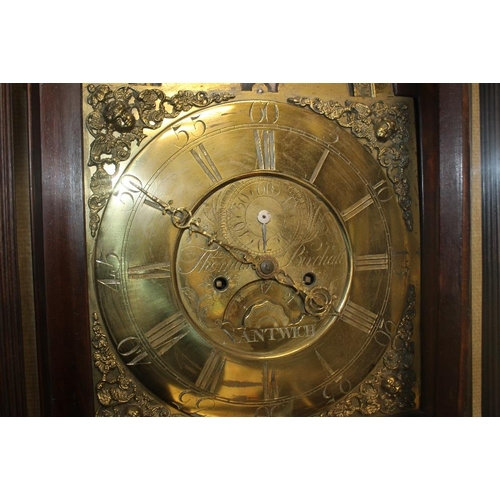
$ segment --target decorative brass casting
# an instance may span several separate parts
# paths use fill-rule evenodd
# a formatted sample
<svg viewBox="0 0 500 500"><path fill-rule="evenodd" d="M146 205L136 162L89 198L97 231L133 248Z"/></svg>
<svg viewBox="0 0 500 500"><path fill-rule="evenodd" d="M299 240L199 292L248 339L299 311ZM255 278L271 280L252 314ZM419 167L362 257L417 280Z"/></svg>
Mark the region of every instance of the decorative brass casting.
<svg viewBox="0 0 500 500"><path fill-rule="evenodd" d="M412 337L414 330L413 320L416 314L415 306L416 302L415 286L410 286L407 298L407 307L396 331L395 335L390 341L391 348L385 354L383 358L383 367L379 369L364 382L353 392L349 393L344 399L322 414L322 416L350 416L357 412L363 415L371 415L379 413L390 414L397 410L406 411L414 409L416 395L413 389L418 377L412 368L414 362L415 346Z"/></svg>
<svg viewBox="0 0 500 500"><path fill-rule="evenodd" d="M335 101L324 101L319 98L296 97L288 99L289 102L302 107L308 107L315 112L335 121L343 127L349 128L354 136L363 140L364 145L372 152L376 151L379 164L387 170L387 175L393 185L408 232L413 230L413 216L410 208L411 202L409 180L405 172L410 162L407 144L409 140L409 120L408 105L401 103L389 105L381 101L375 102L369 106L360 102L345 101L345 106Z"/></svg>
<svg viewBox="0 0 500 500"><path fill-rule="evenodd" d="M139 389L132 379L126 375L123 368L110 347L98 318L98 314L94 312L92 316L93 320L92 328L93 332L92 345L94 349L94 365L100 374L100 379L96 385L96 393L100 404L97 409L96 416L108 417L113 416L129 417L144 416L157 416L161 417L176 416L184 416L178 412L174 412L166 406L159 403Z"/></svg>
<svg viewBox="0 0 500 500"><path fill-rule="evenodd" d="M235 98L234 94L226 93L209 94L202 91L180 91L171 97L167 96L160 89L154 88L139 91L129 86L123 86L113 91L108 85L87 85L89 94L87 101L94 110L86 117L86 128L94 138L90 148L88 167L98 167L92 176L90 188L93 194L88 200L90 211L90 224L92 237L96 234L100 220L99 212L104 208L112 190L112 179L118 172L119 163L130 158L132 142L138 146L146 136L144 129L154 130L159 128L166 119L172 119L194 107L203 108L213 103L219 103Z"/></svg>

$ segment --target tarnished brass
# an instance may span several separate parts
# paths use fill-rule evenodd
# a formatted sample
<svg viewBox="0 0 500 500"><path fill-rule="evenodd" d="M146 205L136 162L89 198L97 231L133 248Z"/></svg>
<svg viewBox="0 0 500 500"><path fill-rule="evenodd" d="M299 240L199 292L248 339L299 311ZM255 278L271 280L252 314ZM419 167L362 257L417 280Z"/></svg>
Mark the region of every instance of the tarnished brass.
<svg viewBox="0 0 500 500"><path fill-rule="evenodd" d="M387 85L363 84L166 84L161 86L89 85L84 88L88 252L96 392L96 414L108 416L331 416L395 414L419 407L419 290L420 286L418 190L412 101L392 96Z"/></svg>

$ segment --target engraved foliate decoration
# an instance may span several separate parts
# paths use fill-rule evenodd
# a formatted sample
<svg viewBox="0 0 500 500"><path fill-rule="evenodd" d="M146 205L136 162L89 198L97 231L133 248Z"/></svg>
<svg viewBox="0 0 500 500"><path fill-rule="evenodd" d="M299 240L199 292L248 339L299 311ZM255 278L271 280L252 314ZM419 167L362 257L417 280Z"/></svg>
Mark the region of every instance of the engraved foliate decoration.
<svg viewBox="0 0 500 500"><path fill-rule="evenodd" d="M138 146L146 136L144 129L157 129L162 126L164 120L176 118L182 112L186 112L193 108L203 108L215 103L220 103L234 98L234 95L226 92L209 94L203 91L180 91L169 97L161 89L154 88L140 91L126 85L113 91L108 85L89 85L87 89L89 93L87 101L93 109L86 118L86 128L94 139L91 144L88 166L97 168L91 178L90 188L93 194L89 197L88 204L90 211L90 227L92 236L95 237L100 221L99 212L104 208L112 190L112 179L117 173L120 162L130 158L133 142Z"/></svg>
<svg viewBox="0 0 500 500"><path fill-rule="evenodd" d="M376 157L380 165L386 169L388 177L393 185L407 230L413 231L413 216L411 211L410 184L405 172L410 162L409 151L407 145L409 141L409 112L407 104L399 103L389 105L381 101L368 105L360 102L346 101L344 105L332 100L327 102L319 98L297 97L287 99L290 103L303 107L308 107L315 112L337 123L342 127L350 129L353 135L362 140L365 146L372 152L376 152Z"/></svg>

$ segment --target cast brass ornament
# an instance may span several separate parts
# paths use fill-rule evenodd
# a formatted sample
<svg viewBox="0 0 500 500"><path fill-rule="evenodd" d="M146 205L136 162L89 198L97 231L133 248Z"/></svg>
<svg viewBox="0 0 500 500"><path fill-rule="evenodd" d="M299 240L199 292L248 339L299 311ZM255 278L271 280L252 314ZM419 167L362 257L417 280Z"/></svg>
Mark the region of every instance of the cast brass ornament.
<svg viewBox="0 0 500 500"><path fill-rule="evenodd" d="M266 84L167 84L160 86L88 85L84 100L88 220L89 304L93 314L92 340L97 416L321 416L390 415L415 410L419 404L419 288L420 284L417 175L412 101L389 94L384 85Z"/></svg>
<svg viewBox="0 0 500 500"><path fill-rule="evenodd" d="M408 149L406 145L409 141L409 114L407 104L399 103L390 106L380 101L374 102L369 106L359 102L346 101L344 106L335 101L324 101L318 98L299 97L301 98L290 98L289 102L302 106L308 106L314 111L336 122L343 127L350 128L355 136L364 140L364 145L371 151L377 151L376 156L381 166L387 169L387 175L393 185L406 226L410 232L413 228L413 216L410 208L411 202L409 180L405 173L410 161Z"/></svg>
<svg viewBox="0 0 500 500"><path fill-rule="evenodd" d="M94 311L92 328L93 332L92 344L94 349L94 365L101 374L101 378L96 384L96 393L99 404L97 412L97 416L118 416L125 417L148 416L183 416L178 412L173 412L166 406L158 402L138 388L131 378L127 376L124 369L110 347L106 336L103 332L97 315Z"/></svg>
<svg viewBox="0 0 500 500"><path fill-rule="evenodd" d="M92 236L95 236L100 220L98 213L103 209L111 193L112 177L117 174L119 163L130 158L132 142L139 146L145 137L144 129L158 129L166 119L176 118L181 112L189 111L192 107L203 108L214 102L222 102L231 99L235 96L227 92L210 95L202 91L195 92L182 89L172 96L166 96L160 89L154 88L146 89L140 92L129 86L123 86L113 91L108 85L89 85L87 102L92 106L93 110L86 118L86 129L94 139L91 144L88 165L97 167L91 179L92 196L87 200L90 210L90 224Z"/></svg>
<svg viewBox="0 0 500 500"><path fill-rule="evenodd" d="M385 330L379 330L379 335L385 336L386 341L390 346L383 358L383 366L368 378L359 386L357 391L349 393L340 403L335 404L333 408L327 411L323 416L350 416L356 413L364 415L370 415L378 413L389 414L397 410L408 411L415 408L415 396L414 387L418 377L413 370L415 347L412 337L413 333L413 320L416 314L415 306L416 302L415 287L411 284L407 298L407 306L403 316L395 332L390 331L394 325L384 324Z"/></svg>

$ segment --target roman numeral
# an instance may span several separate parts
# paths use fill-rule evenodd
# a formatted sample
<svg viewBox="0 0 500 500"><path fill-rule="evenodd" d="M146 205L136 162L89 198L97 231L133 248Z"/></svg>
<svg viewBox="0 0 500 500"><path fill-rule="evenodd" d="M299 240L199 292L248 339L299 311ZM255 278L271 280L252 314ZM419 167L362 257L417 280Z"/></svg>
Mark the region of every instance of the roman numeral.
<svg viewBox="0 0 500 500"><path fill-rule="evenodd" d="M362 255L355 258L354 267L356 271L364 271L379 270L383 270L388 268L388 254L371 254L369 255Z"/></svg>
<svg viewBox="0 0 500 500"><path fill-rule="evenodd" d="M351 206L345 210L340 213L345 222L361 212L368 207L373 204L374 201L370 193L359 200ZM382 187L386 182L384 179L372 187L376 191Z"/></svg>
<svg viewBox="0 0 500 500"><path fill-rule="evenodd" d="M196 381L196 385L202 389L213 393L215 391L225 364L226 360L219 351L213 350L204 365Z"/></svg>
<svg viewBox="0 0 500 500"><path fill-rule="evenodd" d="M203 144L201 144L190 151L192 155L204 172L209 178L213 183L215 183L223 179L221 175L207 151Z"/></svg>
<svg viewBox="0 0 500 500"><path fill-rule="evenodd" d="M263 390L264 400L278 399L279 393L276 375L275 368L269 366L268 362L264 362L262 370Z"/></svg>
<svg viewBox="0 0 500 500"><path fill-rule="evenodd" d="M119 278L109 278L105 279L97 280L99 281L97 282L109 288L114 291L118 291L119 288L121 284L121 282Z"/></svg>
<svg viewBox="0 0 500 500"><path fill-rule="evenodd" d="M156 350L159 355L163 355L189 332L184 331L189 325L180 312L177 312L147 332L145 335L151 346Z"/></svg>
<svg viewBox="0 0 500 500"><path fill-rule="evenodd" d="M352 218L358 214L366 208L373 204L373 198L369 194L359 200L351 206L345 210L340 213L345 222L346 221Z"/></svg>
<svg viewBox="0 0 500 500"><path fill-rule="evenodd" d="M171 268L170 264L164 263L159 263L155 264L151 264L142 266L128 267L128 279L163 279L171 277Z"/></svg>
<svg viewBox="0 0 500 500"><path fill-rule="evenodd" d="M363 332L368 334L373 327L377 319L377 315L374 313L350 301L348 301L340 317L343 321L355 327Z"/></svg>
<svg viewBox="0 0 500 500"><path fill-rule="evenodd" d="M262 133L258 130L254 130L254 139L256 148L258 167L258 169L265 170L275 170L276 167L275 162L275 146L274 131L270 130L263 130Z"/></svg>
<svg viewBox="0 0 500 500"><path fill-rule="evenodd" d="M329 153L329 150L325 149L313 172L309 180L309 182L314 183Z"/></svg>

